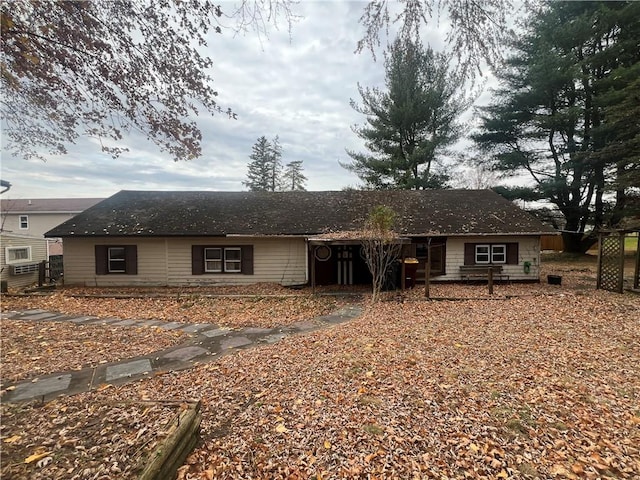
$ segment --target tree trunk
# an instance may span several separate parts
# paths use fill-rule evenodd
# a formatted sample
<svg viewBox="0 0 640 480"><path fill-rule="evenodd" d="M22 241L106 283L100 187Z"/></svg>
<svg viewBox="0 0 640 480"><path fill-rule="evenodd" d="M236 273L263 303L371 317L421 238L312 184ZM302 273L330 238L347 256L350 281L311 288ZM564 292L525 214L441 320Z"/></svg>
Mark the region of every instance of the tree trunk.
<svg viewBox="0 0 640 480"><path fill-rule="evenodd" d="M564 252L569 253L578 253L583 254L587 252L591 247L597 243L597 235L593 232L585 236L582 232L573 232L563 231L562 235L564 247Z"/></svg>

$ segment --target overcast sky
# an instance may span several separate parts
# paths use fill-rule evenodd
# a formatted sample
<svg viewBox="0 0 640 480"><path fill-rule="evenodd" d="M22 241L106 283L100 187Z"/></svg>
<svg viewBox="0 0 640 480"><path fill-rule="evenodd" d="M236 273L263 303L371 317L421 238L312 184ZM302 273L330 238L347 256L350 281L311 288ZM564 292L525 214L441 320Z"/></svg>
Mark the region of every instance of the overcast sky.
<svg viewBox="0 0 640 480"><path fill-rule="evenodd" d="M362 143L350 128L365 119L349 106L350 98L359 99L356 85L383 86L384 70L380 55L376 63L369 52L354 54L357 41L362 37L363 30L358 21L366 4L361 1L304 2L295 7L301 19L294 24L290 36L286 28L270 30L269 37L261 39L254 33L234 37L230 32L214 36L209 46L214 63L212 74L222 107L231 107L238 115L238 120L228 120L225 115L197 118L203 134L203 156L196 160L176 163L168 154L160 152L154 144L132 134L122 142L130 149L115 160L101 152L98 143L86 138L68 147L68 155L49 157L46 162L16 158L2 150L2 179L11 182L13 186L2 198L107 197L122 189L139 190L213 190L230 191L247 190L241 183L245 179L252 146L263 135L270 139L278 134L283 150L283 163L302 159L308 190L336 190L359 184L358 179L338 164L350 160L344 149L363 150ZM443 47L444 27L435 24L423 37L423 41L438 50ZM478 99L483 104L488 97L487 92Z"/></svg>

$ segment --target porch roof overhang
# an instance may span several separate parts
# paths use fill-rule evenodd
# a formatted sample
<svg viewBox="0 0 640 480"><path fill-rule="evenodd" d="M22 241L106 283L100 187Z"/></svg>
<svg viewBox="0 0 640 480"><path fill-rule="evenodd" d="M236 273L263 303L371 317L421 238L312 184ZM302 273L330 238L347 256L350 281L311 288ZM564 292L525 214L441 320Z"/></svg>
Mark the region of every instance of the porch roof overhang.
<svg viewBox="0 0 640 480"><path fill-rule="evenodd" d="M344 245L358 245L367 238L334 238L329 236L325 237L311 237L307 239L309 246ZM411 238L407 237L399 237L394 239L394 243L403 244L411 244Z"/></svg>

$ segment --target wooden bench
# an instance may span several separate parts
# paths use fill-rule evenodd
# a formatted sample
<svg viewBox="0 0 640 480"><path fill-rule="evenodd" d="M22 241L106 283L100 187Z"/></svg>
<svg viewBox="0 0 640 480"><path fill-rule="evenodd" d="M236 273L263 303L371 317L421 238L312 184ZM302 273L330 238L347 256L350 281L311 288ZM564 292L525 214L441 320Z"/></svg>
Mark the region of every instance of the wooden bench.
<svg viewBox="0 0 640 480"><path fill-rule="evenodd" d="M494 280L509 280L509 275L502 273L503 267L500 265L463 265L459 266L461 278L466 281L475 280L488 280L489 276L489 268L493 269L492 270Z"/></svg>

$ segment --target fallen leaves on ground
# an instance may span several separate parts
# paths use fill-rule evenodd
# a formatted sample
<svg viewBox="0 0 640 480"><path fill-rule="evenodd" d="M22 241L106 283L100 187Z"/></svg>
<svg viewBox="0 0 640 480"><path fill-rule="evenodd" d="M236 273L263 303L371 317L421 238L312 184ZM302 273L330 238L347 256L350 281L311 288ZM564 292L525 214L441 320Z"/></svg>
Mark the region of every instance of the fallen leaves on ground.
<svg viewBox="0 0 640 480"><path fill-rule="evenodd" d="M80 396L53 401L44 405L36 403L20 405L3 404L0 408L2 412L2 423L0 427L2 451L2 465L0 471L2 478L27 479L49 479L53 478L73 480L106 478L135 479L143 468L149 455L165 437L170 424L181 408L179 403L137 402L116 403L112 402L96 403L85 396Z"/></svg>
<svg viewBox="0 0 640 480"><path fill-rule="evenodd" d="M177 345L187 339L187 335L178 331L167 331L152 327L133 327L93 325L79 325L67 322L42 322L2 319L0 325L2 340L1 362L3 367L0 372L2 384L15 382L25 379L62 371L77 370L87 367L94 367L101 363L113 362L128 358L145 355Z"/></svg>
<svg viewBox="0 0 640 480"><path fill-rule="evenodd" d="M74 315L90 315L102 318L151 319L189 323L210 323L225 327L238 328L249 326L267 328L286 325L329 313L348 301L331 297L294 296L278 297L249 296L240 298L229 297L213 298L196 294L177 296L152 296L148 298L109 298L77 297L77 291L73 289L64 289L53 294L24 297L3 297L3 310L42 309ZM95 290L94 294L106 294L106 289Z"/></svg>
<svg viewBox="0 0 640 480"><path fill-rule="evenodd" d="M92 403L143 398L203 399L202 441L179 470L179 479L436 478L508 478L639 479L640 475L640 297L568 287L564 278L562 286L526 285L526 296L493 300L383 302L369 307L362 317L328 329L285 339L276 344L236 352L213 363L87 394L79 397ZM2 431L3 447L16 443L41 407L30 404L31 413L12 423L16 430ZM53 455L51 462L41 467L47 478L64 478ZM56 401L58 411L77 400L73 397ZM56 434L42 426L41 439ZM28 450L18 461L36 453ZM41 441L32 446L47 448Z"/></svg>
<svg viewBox="0 0 640 480"><path fill-rule="evenodd" d="M203 399L202 441L180 470L178 478L271 478L565 478L574 479L639 478L640 469L640 299L594 291L589 295L568 294L488 301L388 302L370 307L360 319L322 331L288 338L276 344L224 356L217 362L85 395L96 403L146 397ZM59 407L74 399L60 400ZM2 435L12 439L13 431Z"/></svg>

